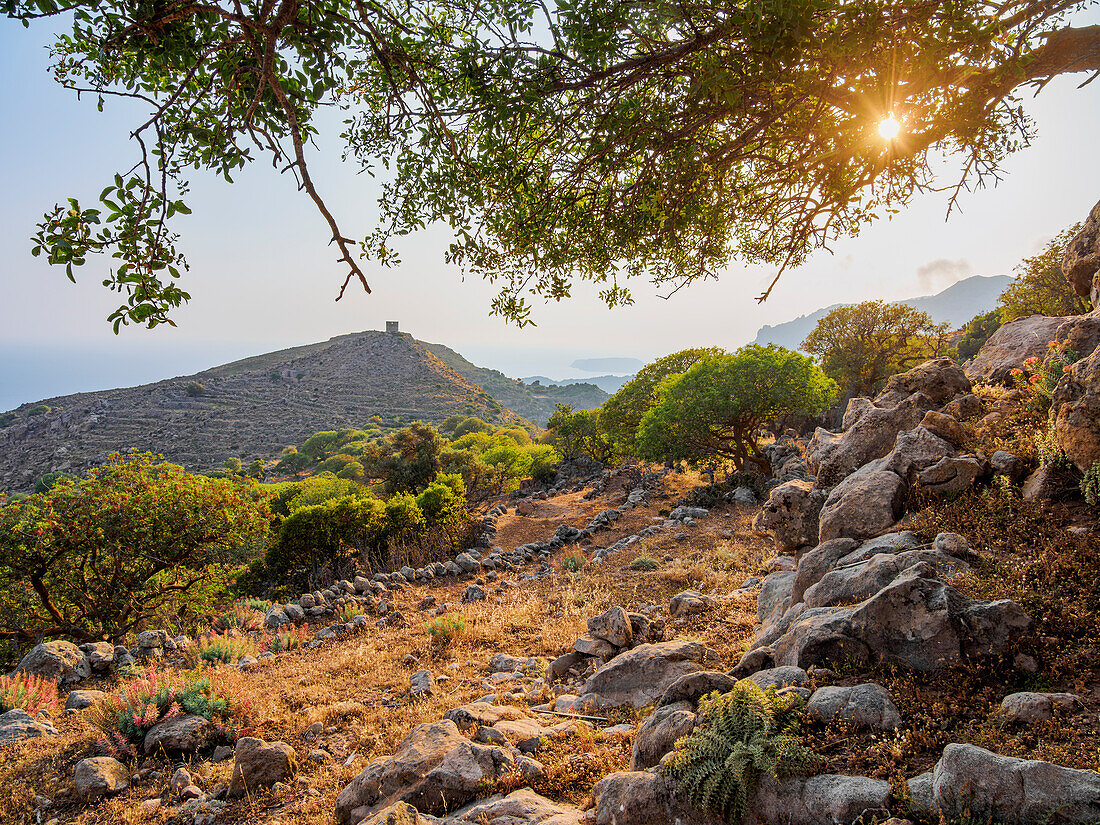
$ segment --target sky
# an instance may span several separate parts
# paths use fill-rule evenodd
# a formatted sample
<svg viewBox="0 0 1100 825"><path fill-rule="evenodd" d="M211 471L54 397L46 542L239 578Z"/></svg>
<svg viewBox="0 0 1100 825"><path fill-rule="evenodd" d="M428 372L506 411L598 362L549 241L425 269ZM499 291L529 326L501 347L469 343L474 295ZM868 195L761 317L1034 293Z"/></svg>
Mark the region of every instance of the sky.
<svg viewBox="0 0 1100 825"><path fill-rule="evenodd" d="M333 301L345 273L336 262L323 221L289 176L280 176L262 162L238 174L234 185L197 175L188 201L194 212L176 223L191 267L181 283L193 301L173 316L179 327L130 328L115 337L105 318L121 301L100 285L109 265L95 258L78 271L75 286L62 271L30 256L30 237L42 213L71 195L90 203L116 172L130 168L136 148L126 137L140 119L140 110L109 100L104 111L55 85L48 72L48 28L0 20L0 353L0 411L59 394L125 386L196 372L237 358L368 329L382 329L390 319L421 340L447 344L474 362L516 377L539 374L557 379L585 375L569 366L576 358L631 357L646 361L686 347L715 345L733 349L753 339L761 325L780 323L833 303L873 299L896 300L934 293L969 275L1009 274L1020 258L1036 253L1058 231L1083 218L1100 197L1100 155L1093 146L1100 131L1100 82L1077 90L1084 74L1058 78L1025 105L1039 129L1034 145L1007 160L1000 185L967 194L946 222L947 195L923 194L906 211L816 254L801 268L787 272L763 306L754 300L774 274L766 268L731 265L718 281L694 284L665 300L646 282L634 281L635 306L609 310L583 285L566 302L534 305L535 328L518 328L488 314L494 288L443 263L447 233L434 227L404 240L400 269L366 266L373 294L350 287L342 301ZM331 128L311 158L313 178L348 235L360 238L372 229L377 191L352 165L341 163L338 128ZM1079 25L1100 23L1100 11L1093 9L1072 21Z"/></svg>

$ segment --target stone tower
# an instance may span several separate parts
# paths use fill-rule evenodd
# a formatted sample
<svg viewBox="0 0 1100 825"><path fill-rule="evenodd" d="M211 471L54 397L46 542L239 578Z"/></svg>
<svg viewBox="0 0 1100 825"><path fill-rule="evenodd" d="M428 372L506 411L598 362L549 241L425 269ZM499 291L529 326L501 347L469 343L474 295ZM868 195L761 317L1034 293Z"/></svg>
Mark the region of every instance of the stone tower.
<svg viewBox="0 0 1100 825"><path fill-rule="evenodd" d="M388 333L395 334L399 333L399 321L386 321L386 332Z"/></svg>

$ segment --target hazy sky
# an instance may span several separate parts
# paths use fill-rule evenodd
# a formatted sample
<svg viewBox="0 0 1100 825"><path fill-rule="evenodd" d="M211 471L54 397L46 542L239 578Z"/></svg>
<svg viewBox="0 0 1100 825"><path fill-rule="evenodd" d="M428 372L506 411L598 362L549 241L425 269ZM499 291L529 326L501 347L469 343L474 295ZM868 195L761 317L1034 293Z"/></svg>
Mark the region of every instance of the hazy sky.
<svg viewBox="0 0 1100 825"><path fill-rule="evenodd" d="M877 298L895 300L935 292L970 274L1003 274L1064 227L1085 217L1100 195L1100 156L1094 145L1100 130L1100 83L1076 90L1084 75L1059 78L1026 106L1038 123L1036 144L1008 160L1000 186L964 195L961 209L945 223L946 195L921 196L909 210L787 273L764 306L753 300L772 275L767 269L732 267L720 281L695 285L664 301L645 282L634 283L636 306L609 311L583 286L570 301L534 307L538 327L519 330L487 314L494 289L443 264L446 234L432 229L406 240L400 270L369 267L372 296L350 287L340 303L333 302L344 271L335 263L321 218L288 176L278 177L265 162L239 174L233 187L210 178L195 178L189 201L195 212L177 223L191 267L180 285L192 294L192 303L174 316L179 328L129 329L116 338L104 319L120 301L100 285L107 263L94 260L69 284L63 272L29 256L29 239L42 212L70 194L90 203L115 172L130 168L136 148L125 138L141 112L109 100L105 113L54 85L47 71L47 29L0 20L0 347L0 410L57 394L133 384L179 375L266 350L318 341L346 332L382 328L390 318L420 339L448 344L475 362L518 376L538 373L558 378L581 374L568 367L578 357L631 356L645 360L692 345L736 347L752 339L760 325L782 322L832 303ZM342 165L336 129L315 154L312 167L315 180L349 236L362 237L372 226L376 189L350 165ZM1095 9L1073 21L1079 25L1100 22Z"/></svg>

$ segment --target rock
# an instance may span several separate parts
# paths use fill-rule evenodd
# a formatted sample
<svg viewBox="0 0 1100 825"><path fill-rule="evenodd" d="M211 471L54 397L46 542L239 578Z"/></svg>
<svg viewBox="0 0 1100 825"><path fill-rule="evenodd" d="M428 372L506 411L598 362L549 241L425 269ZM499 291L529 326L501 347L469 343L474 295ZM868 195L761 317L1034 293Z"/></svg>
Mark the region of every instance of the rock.
<svg viewBox="0 0 1100 825"><path fill-rule="evenodd" d="M0 744L30 738L37 738L49 735L57 735L57 730L46 720L33 718L21 708L16 708L0 715Z"/></svg>
<svg viewBox="0 0 1100 825"><path fill-rule="evenodd" d="M933 771L933 800L940 812L947 817L990 817L996 820L1029 823L1094 823L1100 820L1100 774L1092 771L1068 769L1045 762L1004 757L970 744L949 744Z"/></svg>
<svg viewBox="0 0 1100 825"><path fill-rule="evenodd" d="M790 686L801 687L810 687L810 679L806 671L796 666L782 666L758 671L747 678L753 681L763 690L770 688L778 689Z"/></svg>
<svg viewBox="0 0 1100 825"><path fill-rule="evenodd" d="M554 680L562 678L569 670L580 663L584 657L577 652L569 652L555 659L548 668L547 675L550 680Z"/></svg>
<svg viewBox="0 0 1100 825"><path fill-rule="evenodd" d="M95 690L72 690L66 699L65 706L65 710L81 710L90 707L106 695L103 691Z"/></svg>
<svg viewBox="0 0 1100 825"><path fill-rule="evenodd" d="M67 641L58 640L39 644L32 648L20 661L15 672L26 672L65 685L81 681L89 676L91 669L87 659L77 646Z"/></svg>
<svg viewBox="0 0 1100 825"><path fill-rule="evenodd" d="M985 407L979 396L970 393L958 397L943 407L941 412L954 418L959 421L963 421L975 418L981 415Z"/></svg>
<svg viewBox="0 0 1100 825"><path fill-rule="evenodd" d="M831 491L820 514L819 541L823 542L842 537L866 539L884 532L897 521L901 514L906 491L905 481L895 473L882 468L883 461L875 461L863 467L846 478Z"/></svg>
<svg viewBox="0 0 1100 825"><path fill-rule="evenodd" d="M901 717L888 692L879 685L869 683L849 687L829 686L820 688L813 693L807 705L807 712L813 719L823 722L841 721L857 726L883 731L897 729L901 723Z"/></svg>
<svg viewBox="0 0 1100 825"><path fill-rule="evenodd" d="M481 562L475 559L468 552L464 552L455 557L454 563L465 573L476 573L481 571Z"/></svg>
<svg viewBox="0 0 1100 825"><path fill-rule="evenodd" d="M1089 299L1094 307L1100 307L1100 279L1096 276L1100 268L1100 202L1093 207L1078 233L1068 243L1063 253L1062 270L1064 275L1079 296Z"/></svg>
<svg viewBox="0 0 1100 825"><path fill-rule="evenodd" d="M669 609L670 615L676 617L693 615L704 612L712 605L713 599L694 590L686 590L677 594L671 599Z"/></svg>
<svg viewBox="0 0 1100 825"><path fill-rule="evenodd" d="M460 601L464 604L480 601L486 600L486 593L481 587L476 584L469 584L465 590Z"/></svg>
<svg viewBox="0 0 1100 825"><path fill-rule="evenodd" d="M704 508L685 506L681 506L673 509L669 515L669 519L681 521L688 518L695 519L703 518L709 515L709 510Z"/></svg>
<svg viewBox="0 0 1100 825"><path fill-rule="evenodd" d="M734 489L731 494L733 502L745 506L753 506L758 503L755 493L748 487L741 486Z"/></svg>
<svg viewBox="0 0 1100 825"><path fill-rule="evenodd" d="M858 822L881 821L887 817L891 790L889 782L866 777L829 774L807 777L789 777L777 782L765 773L761 773L756 792L749 803L742 825L786 825L793 822L802 825L851 825Z"/></svg>
<svg viewBox="0 0 1100 825"><path fill-rule="evenodd" d="M166 630L149 630L140 632L137 637L137 644L139 648L150 649L158 649L163 650L169 646L170 638Z"/></svg>
<svg viewBox="0 0 1100 825"><path fill-rule="evenodd" d="M1053 397L1052 409L1056 414L1056 433L1059 445L1073 464L1082 472L1087 472L1095 462L1100 461L1100 348L1089 356L1072 365L1069 372L1058 384Z"/></svg>
<svg viewBox="0 0 1100 825"><path fill-rule="evenodd" d="M337 797L335 815L340 825L356 825L380 809L398 802L407 802L421 812L436 814L464 805L479 794L483 794L505 776L514 772L521 781L532 781L542 766L508 748L475 744L463 737L453 721L446 719L439 722L419 725L401 742L393 756L374 759Z"/></svg>
<svg viewBox="0 0 1100 825"><path fill-rule="evenodd" d="M852 538L840 538L823 542L800 558L797 569L791 580L789 591L789 605L801 602L805 591L819 580L836 565L838 561L860 547L860 543ZM759 599L764 600L763 587ZM764 616L760 615L760 621L764 622ZM766 578L764 587L768 587Z"/></svg>
<svg viewBox="0 0 1100 825"><path fill-rule="evenodd" d="M494 727L503 722L520 722L533 720L530 714L516 707L505 705L493 705L481 702L475 702L451 710L444 714L444 719L454 722L460 730L466 730L480 726Z"/></svg>
<svg viewBox="0 0 1100 825"><path fill-rule="evenodd" d="M792 589L796 575L795 571L783 571L770 574L763 579L758 597L758 621L763 624L767 624L773 616L782 616L790 606Z"/></svg>
<svg viewBox="0 0 1100 825"><path fill-rule="evenodd" d="M698 642L686 641L676 641L654 644L642 644L617 656L598 669L587 681L581 690L581 699L599 708L627 705L638 708L651 704L661 697L678 678L688 673L706 669L706 665L719 663L718 654Z"/></svg>
<svg viewBox="0 0 1100 825"><path fill-rule="evenodd" d="M821 580L806 590L803 600L807 608L854 604L866 600L895 580L904 571L922 564L922 573L929 577L948 578L969 569L969 565L958 559L935 550L913 550L895 554L885 553L876 555L867 560L841 566L825 574Z"/></svg>
<svg viewBox="0 0 1100 825"><path fill-rule="evenodd" d="M923 427L918 427L913 430L900 433L897 437L894 448L886 457L883 469L895 473L910 484L914 483L918 474L945 458L955 454L955 449L952 444Z"/></svg>
<svg viewBox="0 0 1100 825"><path fill-rule="evenodd" d="M186 788L192 785L192 776L186 768L181 767L176 769L169 781L168 786L169 792L173 795L178 796Z"/></svg>
<svg viewBox="0 0 1100 825"><path fill-rule="evenodd" d="M963 369L950 358L943 357L927 361L905 372L891 376L887 381L883 389L874 400L874 404L879 407L890 407L902 402L915 393L922 393L931 399L937 407L941 407L960 395L970 393L971 383Z"/></svg>
<svg viewBox="0 0 1100 825"><path fill-rule="evenodd" d="M1045 359L1048 354L1047 344L1056 338L1059 329L1067 319L1063 317L1051 317L1034 315L1015 320L1003 325L989 338L976 355L965 367L966 376L974 383L1007 382L1013 369L1021 368L1027 358Z"/></svg>
<svg viewBox="0 0 1100 825"><path fill-rule="evenodd" d="M1063 491L1063 484L1058 469L1052 466L1041 466L1035 470L1026 478L1021 486L1021 496L1027 500L1050 500L1059 496Z"/></svg>
<svg viewBox="0 0 1100 825"><path fill-rule="evenodd" d="M96 642L80 645L79 649L85 656L92 672L105 673L111 669L115 656L115 647L108 642Z"/></svg>
<svg viewBox="0 0 1100 825"><path fill-rule="evenodd" d="M496 795L474 803L448 815L443 824L474 823L478 825L581 825L583 814L581 810L572 805L552 801L537 794L529 788L523 788L506 795ZM394 825L405 825L399 819Z"/></svg>
<svg viewBox="0 0 1100 825"><path fill-rule="evenodd" d="M410 675L410 695L414 698L425 698L434 695L435 681L430 670L420 670Z"/></svg>
<svg viewBox="0 0 1100 825"><path fill-rule="evenodd" d="M143 750L147 755L162 752L170 754L192 753L206 746L214 731L213 725L201 715L187 714L168 719L157 724L147 732L143 744Z"/></svg>
<svg viewBox="0 0 1100 825"><path fill-rule="evenodd" d="M574 645L575 652L590 656L594 656L605 660L609 660L618 654L619 650L616 646L604 639L598 638L589 634L585 634L577 639Z"/></svg>
<svg viewBox="0 0 1100 825"><path fill-rule="evenodd" d="M858 469L890 452L899 433L914 429L923 418L926 411L940 406L923 393L915 393L894 406L887 408L873 407L865 411L856 424L839 435L820 429L816 431L808 447L807 462L810 468L817 476L817 486L829 486L837 484Z"/></svg>
<svg viewBox="0 0 1100 825"><path fill-rule="evenodd" d="M966 430L955 417L945 413L929 410L921 421L920 427L932 433L955 447L961 447L966 439Z"/></svg>
<svg viewBox="0 0 1100 825"><path fill-rule="evenodd" d="M283 742L267 743L260 739L251 737L243 737L236 743L234 762L227 795L234 798L254 791L259 788L268 788L292 776L296 768L295 750Z"/></svg>
<svg viewBox="0 0 1100 825"><path fill-rule="evenodd" d="M934 797L934 781L933 772L930 771L907 780L907 787L911 811L916 814L938 817L937 808Z"/></svg>
<svg viewBox="0 0 1100 825"><path fill-rule="evenodd" d="M691 733L695 726L696 716L692 702L685 700L681 700L659 707L643 722L633 743L630 771L644 770L658 764L663 757L673 749L678 739Z"/></svg>
<svg viewBox="0 0 1100 825"><path fill-rule="evenodd" d="M827 496L825 492L815 488L811 481L794 480L779 485L772 489L760 512L754 518L752 524L754 530L771 532L774 537L777 551L784 552L818 544L818 516Z"/></svg>
<svg viewBox="0 0 1100 825"><path fill-rule="evenodd" d="M110 757L94 757L84 759L77 763L74 772L74 786L77 796L85 800L94 800L126 790L129 786L130 775L125 765Z"/></svg>
<svg viewBox="0 0 1100 825"><path fill-rule="evenodd" d="M737 680L723 672L702 670L687 674L676 679L667 689L657 704L658 708L685 701L695 704L702 697L712 692L725 693L732 689Z"/></svg>
<svg viewBox="0 0 1100 825"><path fill-rule="evenodd" d="M673 780L652 770L612 773L597 782L592 792L595 803L594 825L690 825L726 825L721 818L707 815L694 807L680 794Z"/></svg>
<svg viewBox="0 0 1100 825"><path fill-rule="evenodd" d="M1001 702L1001 713L1008 722L1028 723L1052 720L1056 712L1071 713L1085 707L1081 699L1073 694L1063 693L1018 692L1006 696Z"/></svg>
<svg viewBox="0 0 1100 825"><path fill-rule="evenodd" d="M790 609L791 619L779 624L780 636L773 641L770 636L758 637L737 668L770 660L775 665L819 666L831 667L849 660L860 665L876 660L903 665L924 672L959 663L966 656L996 655L1013 638L1028 627L1031 619L1012 601L977 602L940 581L927 577L934 572L925 562L905 570L892 582L865 601L852 606L806 608L802 604Z"/></svg>
<svg viewBox="0 0 1100 825"><path fill-rule="evenodd" d="M1005 476L1013 483L1018 483L1026 472L1026 463L1014 454L1003 450L998 450L993 453L990 462L992 471L996 474Z"/></svg>
<svg viewBox="0 0 1100 825"><path fill-rule="evenodd" d="M985 473L985 467L976 457L969 455L945 457L935 464L921 471L915 480L914 486L939 495L952 495L962 492L972 486L977 479Z"/></svg>
<svg viewBox="0 0 1100 825"><path fill-rule="evenodd" d="M614 606L598 616L587 619L588 630L591 635L604 640L618 648L629 647L633 641L633 633L630 620L626 612L622 607Z"/></svg>

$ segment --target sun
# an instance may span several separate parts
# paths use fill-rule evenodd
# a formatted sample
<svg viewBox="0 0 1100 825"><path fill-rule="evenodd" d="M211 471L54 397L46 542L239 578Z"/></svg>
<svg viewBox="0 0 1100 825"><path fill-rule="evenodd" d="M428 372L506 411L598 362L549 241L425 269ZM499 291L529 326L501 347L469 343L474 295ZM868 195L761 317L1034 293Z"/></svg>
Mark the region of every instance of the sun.
<svg viewBox="0 0 1100 825"><path fill-rule="evenodd" d="M893 140L898 136L901 130L901 125L892 112L878 123L878 131L880 136L885 140Z"/></svg>

